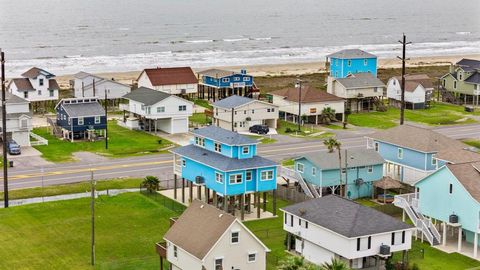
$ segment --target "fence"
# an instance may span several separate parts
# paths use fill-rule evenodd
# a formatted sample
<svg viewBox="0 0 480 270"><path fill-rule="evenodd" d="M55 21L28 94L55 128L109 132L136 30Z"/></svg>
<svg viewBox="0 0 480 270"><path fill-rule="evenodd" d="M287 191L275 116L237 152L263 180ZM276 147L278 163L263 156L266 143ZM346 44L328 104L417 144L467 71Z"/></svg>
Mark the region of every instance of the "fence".
<svg viewBox="0 0 480 270"><path fill-rule="evenodd" d="M140 193L145 196L153 200L165 207L179 214L183 213L183 212L186 208L187 207L179 203L174 200L167 197L158 193L159 192L150 191L144 187L140 185Z"/></svg>
<svg viewBox="0 0 480 270"><path fill-rule="evenodd" d="M33 146L44 145L48 145L48 140L32 132L30 132L30 137L31 137L35 140L31 140L30 145Z"/></svg>
<svg viewBox="0 0 480 270"><path fill-rule="evenodd" d="M292 187L288 187L281 185L277 185L277 197L284 200L290 201L293 203L297 203L312 199L309 197L304 193L297 190L297 186Z"/></svg>

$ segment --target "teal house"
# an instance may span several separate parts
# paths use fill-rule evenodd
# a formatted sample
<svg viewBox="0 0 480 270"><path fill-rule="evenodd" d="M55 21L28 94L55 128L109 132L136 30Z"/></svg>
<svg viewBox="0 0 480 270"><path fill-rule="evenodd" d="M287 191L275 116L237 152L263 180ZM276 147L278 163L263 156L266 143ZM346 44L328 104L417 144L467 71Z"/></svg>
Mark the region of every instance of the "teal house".
<svg viewBox="0 0 480 270"><path fill-rule="evenodd" d="M375 151L371 149L353 148L345 152L341 150L341 162L339 159L338 151L317 153L309 155L305 155L294 160L295 171L299 173L305 181L316 189L320 196L328 194L341 194L342 189L347 198L354 199L371 196L374 190L373 183L375 181L381 180L383 176L383 169L384 159Z"/></svg>
<svg viewBox="0 0 480 270"><path fill-rule="evenodd" d="M346 49L327 55L327 62L329 66L329 76L335 78L345 78L350 75L360 73L371 73L373 77L377 77L377 56L359 49Z"/></svg>

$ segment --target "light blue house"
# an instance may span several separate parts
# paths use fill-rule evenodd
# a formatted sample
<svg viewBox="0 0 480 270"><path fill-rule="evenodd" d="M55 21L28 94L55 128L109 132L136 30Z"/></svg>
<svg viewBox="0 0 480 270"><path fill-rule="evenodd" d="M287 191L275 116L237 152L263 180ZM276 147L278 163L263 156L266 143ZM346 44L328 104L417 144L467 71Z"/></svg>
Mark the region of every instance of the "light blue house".
<svg viewBox="0 0 480 270"><path fill-rule="evenodd" d="M385 170L384 174L402 182L412 185L419 180L432 173L442 166L448 163L459 163L470 162L480 160L480 155L477 153L468 149L468 146L458 141L447 137L432 130L408 125L401 125L387 130L383 130L367 136L367 147L376 151L386 160Z"/></svg>
<svg viewBox="0 0 480 270"><path fill-rule="evenodd" d="M259 92L254 83L254 79L252 75L247 74L246 70L243 69L239 72L217 69L210 69L198 72L199 80L199 88L198 92L199 98L206 99L215 101L232 95L236 95L249 97L253 97L254 94ZM205 91L207 95L205 98Z"/></svg>
<svg viewBox="0 0 480 270"><path fill-rule="evenodd" d="M327 55L327 62L329 65L329 76L336 78L345 78L349 75L359 73L364 73L369 72L375 77L377 77L377 56L374 55L359 49L346 49Z"/></svg>
<svg viewBox="0 0 480 270"><path fill-rule="evenodd" d="M383 168L384 160L378 153L371 149L355 148L348 149L346 155L342 150L341 157L341 167L342 173L340 173L340 164L338 151L317 153L303 156L294 160L295 169L303 178L308 183L318 190L319 195L330 194L342 194L341 189L344 189L347 198L354 199L371 196L374 190L373 183L375 181L381 180L383 176ZM345 156L347 156L347 160L345 165Z"/></svg>
<svg viewBox="0 0 480 270"><path fill-rule="evenodd" d="M189 145L173 149L175 163L174 168L174 173L179 176L191 186L195 185L198 191L204 187L207 201L211 190L213 194L214 205L217 199L222 200L225 208L227 208L227 201L241 200L239 204L243 204L247 194L250 202L250 194L254 194L257 199L263 192L264 200L267 192L276 190L277 166L276 162L257 156L257 141L237 133L213 126L204 127L193 131L194 141Z"/></svg>

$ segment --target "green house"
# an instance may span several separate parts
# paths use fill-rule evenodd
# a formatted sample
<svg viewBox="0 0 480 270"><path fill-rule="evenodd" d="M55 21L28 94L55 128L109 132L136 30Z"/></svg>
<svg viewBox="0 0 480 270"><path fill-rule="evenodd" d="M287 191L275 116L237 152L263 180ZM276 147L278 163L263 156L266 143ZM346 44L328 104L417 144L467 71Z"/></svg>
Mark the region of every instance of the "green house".
<svg viewBox="0 0 480 270"><path fill-rule="evenodd" d="M478 106L479 102L480 88L480 61L469 59L462 59L453 66L451 66L449 73L448 73L441 77L441 87L443 90L452 94L452 98L465 104L470 104Z"/></svg>

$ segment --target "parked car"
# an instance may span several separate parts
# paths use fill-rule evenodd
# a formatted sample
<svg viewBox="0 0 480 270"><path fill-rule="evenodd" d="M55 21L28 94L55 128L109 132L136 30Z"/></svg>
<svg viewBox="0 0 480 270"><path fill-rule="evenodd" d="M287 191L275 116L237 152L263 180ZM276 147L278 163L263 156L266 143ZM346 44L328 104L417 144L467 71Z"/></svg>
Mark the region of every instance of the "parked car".
<svg viewBox="0 0 480 270"><path fill-rule="evenodd" d="M17 155L21 154L21 150L20 145L15 142L14 140L11 140L7 142L7 149L9 154L12 155Z"/></svg>
<svg viewBox="0 0 480 270"><path fill-rule="evenodd" d="M251 133L262 134L267 134L269 131L269 127L265 125L254 125L250 127L249 130Z"/></svg>

